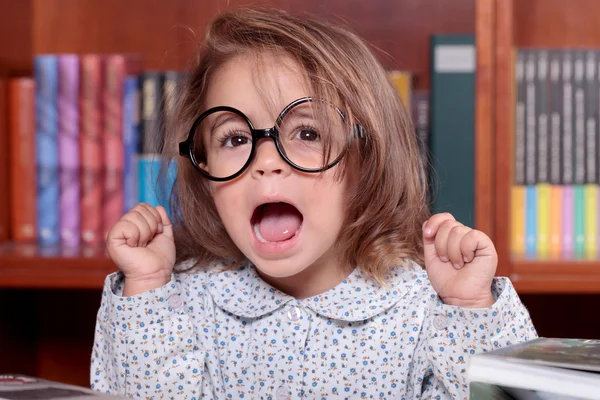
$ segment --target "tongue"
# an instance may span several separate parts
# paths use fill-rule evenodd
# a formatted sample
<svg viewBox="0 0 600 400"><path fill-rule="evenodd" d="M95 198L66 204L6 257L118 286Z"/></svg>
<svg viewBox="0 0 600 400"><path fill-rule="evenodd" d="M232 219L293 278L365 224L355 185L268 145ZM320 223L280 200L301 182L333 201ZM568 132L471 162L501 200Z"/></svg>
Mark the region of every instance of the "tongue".
<svg viewBox="0 0 600 400"><path fill-rule="evenodd" d="M290 204L282 203L273 203L264 205L262 210L261 217L259 221L259 231L261 235L266 241L273 242L277 242L287 240L294 236L299 228L302 221L302 217L298 210Z"/></svg>

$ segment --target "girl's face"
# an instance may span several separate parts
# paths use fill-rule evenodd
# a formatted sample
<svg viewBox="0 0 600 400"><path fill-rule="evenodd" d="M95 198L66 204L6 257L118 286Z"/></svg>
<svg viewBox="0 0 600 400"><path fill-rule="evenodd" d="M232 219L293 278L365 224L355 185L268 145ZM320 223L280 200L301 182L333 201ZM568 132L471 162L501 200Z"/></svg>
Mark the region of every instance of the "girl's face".
<svg viewBox="0 0 600 400"><path fill-rule="evenodd" d="M241 176L231 181L210 183L217 210L233 242L257 268L265 280L298 296L310 294L297 288L310 281L313 291L326 290L340 281L340 271L345 270L339 265L335 246L344 216L343 209L346 196L346 179L334 181L335 166L321 175L301 172L293 168L282 159L272 139L261 139L258 144L254 160ZM290 102L300 98L310 96L309 86L300 67L291 59L281 55L265 54L258 62L257 58L242 56L232 59L213 74L206 93L206 108L229 106L240 110L249 118L256 129L272 128L278 115ZM227 150L236 148L230 146L243 144L245 139L234 138L227 141ZM228 123L227 117L210 126Z"/></svg>

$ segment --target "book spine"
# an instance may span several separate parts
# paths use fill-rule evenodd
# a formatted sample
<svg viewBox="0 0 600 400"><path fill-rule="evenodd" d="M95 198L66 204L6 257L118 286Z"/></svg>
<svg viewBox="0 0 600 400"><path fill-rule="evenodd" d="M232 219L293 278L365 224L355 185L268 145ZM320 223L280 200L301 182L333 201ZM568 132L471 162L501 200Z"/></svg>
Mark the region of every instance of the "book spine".
<svg viewBox="0 0 600 400"><path fill-rule="evenodd" d="M38 229L38 240L41 245L54 246L60 244L59 223L59 164L57 100L58 86L58 64L56 55L39 55L34 58L34 73L36 81L36 148L37 170L37 207Z"/></svg>
<svg viewBox="0 0 600 400"><path fill-rule="evenodd" d="M535 52L537 56L536 83L536 98L535 102L536 108L537 148L537 180L538 192L537 221L538 225L537 230L537 251L539 259L547 259L549 255L550 219L549 211L550 207L549 162L549 153L548 100L549 68L548 50L539 50Z"/></svg>
<svg viewBox="0 0 600 400"><path fill-rule="evenodd" d="M572 185L574 182L573 144L573 83L572 79L573 73L573 63L570 51L563 51L562 70L562 82L563 88L562 92L563 98L562 121L562 174L562 183L566 185Z"/></svg>
<svg viewBox="0 0 600 400"><path fill-rule="evenodd" d="M562 92L561 63L561 50L554 50L549 53L550 60L549 63L549 76L550 80L549 91L550 104L549 108L550 112L549 125L550 134L549 153L550 158L549 163L551 190L550 197L550 240L549 257L553 259L560 259L561 255L562 200L561 172L561 149L562 127L561 117L562 115Z"/></svg>
<svg viewBox="0 0 600 400"><path fill-rule="evenodd" d="M525 186L521 185L515 185L511 187L511 249L513 256L520 258L525 257L525 207L526 205Z"/></svg>
<svg viewBox="0 0 600 400"><path fill-rule="evenodd" d="M562 228L562 258L567 260L574 258L574 202L573 185L563 185L562 212L562 219L563 223Z"/></svg>
<svg viewBox="0 0 600 400"><path fill-rule="evenodd" d="M536 169L537 163L536 147L537 147L536 135L537 131L536 126L537 119L536 114L536 52L530 49L527 53L525 69L525 98L526 104L525 109L526 113L525 134L525 158L526 198L525 222L526 246L526 256L534 259L537 255L537 246L538 242L537 237L538 228L537 215L537 189L536 185L537 177L537 173Z"/></svg>
<svg viewBox="0 0 600 400"><path fill-rule="evenodd" d="M585 199L584 225L585 249L585 258L589 260L596 260L597 248L597 233L598 229L597 224L597 175L597 135L598 85L596 51L586 51L585 82L585 173L586 174L584 191Z"/></svg>
<svg viewBox="0 0 600 400"><path fill-rule="evenodd" d="M573 125L574 121L573 100L574 96L573 83L573 58L570 50L561 51L562 59L561 69L562 87L562 165L562 172L563 195L562 208L562 241L561 243L563 258L570 259L574 257L574 223L573 194L574 174L573 147Z"/></svg>
<svg viewBox="0 0 600 400"><path fill-rule="evenodd" d="M123 116L123 134L124 156L124 184L123 188L124 198L124 214L132 208L140 201L139 194L137 174L137 158L141 151L139 147L140 123L140 87L138 75L127 76L124 83Z"/></svg>
<svg viewBox="0 0 600 400"><path fill-rule="evenodd" d="M77 55L65 54L58 57L59 78L58 99L59 142L60 180L60 224L61 244L70 247L77 247L80 242L80 173L79 128L79 59Z"/></svg>
<svg viewBox="0 0 600 400"><path fill-rule="evenodd" d="M575 50L574 59L574 69L573 73L574 85L574 116L575 120L574 151L575 173L575 184L580 185L585 183L585 135L586 137L585 127L585 55L583 51Z"/></svg>
<svg viewBox="0 0 600 400"><path fill-rule="evenodd" d="M550 104L549 109L550 114L549 123L550 140L549 147L549 156L550 184L557 185L561 183L561 149L562 127L562 108L563 100L562 91L563 89L561 75L561 55L560 51L550 51L549 76L550 80L549 91Z"/></svg>
<svg viewBox="0 0 600 400"><path fill-rule="evenodd" d="M123 178L124 158L124 149L122 133L123 103L123 89L126 71L126 61L124 55L112 55L105 58L105 76L103 90L104 110L103 156L104 172L103 189L104 193L103 210L103 236L106 237L111 228L117 223L122 214L124 206Z"/></svg>
<svg viewBox="0 0 600 400"><path fill-rule="evenodd" d="M26 77L11 79L9 83L9 116L10 156L9 168L10 172L11 214L11 238L16 242L33 242L37 241L36 226L37 222L36 213L36 170L34 161L36 148L35 137L35 82L33 78Z"/></svg>
<svg viewBox="0 0 600 400"><path fill-rule="evenodd" d="M516 92L515 129L515 175L514 180L515 184L520 185L525 184L526 157L525 158L526 140L525 134L526 130L526 95L525 74L526 52L522 50L517 51L515 70L516 86Z"/></svg>
<svg viewBox="0 0 600 400"><path fill-rule="evenodd" d="M162 152L161 139L161 120L160 118L163 114L162 95L163 91L164 75L162 72L149 71L142 74L141 80L142 90L141 137L141 146L143 154L156 154Z"/></svg>
<svg viewBox="0 0 600 400"><path fill-rule="evenodd" d="M8 195L10 182L10 170L9 159L10 153L9 149L10 141L9 139L10 131L8 124L9 117L8 112L8 81L0 76L0 242L8 240L10 234L11 226L10 228L11 202Z"/></svg>
<svg viewBox="0 0 600 400"><path fill-rule="evenodd" d="M574 257L577 259L583 259L585 256L585 185L574 185L573 191L574 221Z"/></svg>
<svg viewBox="0 0 600 400"><path fill-rule="evenodd" d="M81 198L81 238L83 243L87 245L98 245L103 242L102 231L102 212L103 190L102 180L103 172L103 144L102 140L103 122L103 111L102 86L104 63L101 55L86 54L81 56L81 69L80 73L81 79L81 158L82 187Z"/></svg>
<svg viewBox="0 0 600 400"><path fill-rule="evenodd" d="M574 199L574 225L574 232L575 236L574 243L574 255L576 259L584 259L585 239L585 198L584 194L585 172L585 75L585 53L580 50L574 50L574 69L573 73L574 85L574 112L575 124L574 147L575 178Z"/></svg>
<svg viewBox="0 0 600 400"><path fill-rule="evenodd" d="M549 212L550 218L550 242L549 257L553 259L560 259L561 257L562 245L561 247L562 212L563 190L563 186L559 185L551 185L550 192L550 208Z"/></svg>
<svg viewBox="0 0 600 400"><path fill-rule="evenodd" d="M598 217L597 213L598 197L598 186L595 184L586 184L584 187L584 220L585 240L584 251L586 260L595 260L598 252L597 238L598 232L597 221Z"/></svg>
<svg viewBox="0 0 600 400"><path fill-rule="evenodd" d="M426 90L418 90L414 92L412 110L413 108L413 118L415 125L415 129L419 143L420 152L423 165L426 170L429 162L429 155L428 157L429 149L429 92Z"/></svg>
<svg viewBox="0 0 600 400"><path fill-rule="evenodd" d="M531 259L536 258L537 254L537 207L538 199L537 201L538 191L536 185L526 185L526 205L525 214L526 222L525 220L526 252L526 257Z"/></svg>

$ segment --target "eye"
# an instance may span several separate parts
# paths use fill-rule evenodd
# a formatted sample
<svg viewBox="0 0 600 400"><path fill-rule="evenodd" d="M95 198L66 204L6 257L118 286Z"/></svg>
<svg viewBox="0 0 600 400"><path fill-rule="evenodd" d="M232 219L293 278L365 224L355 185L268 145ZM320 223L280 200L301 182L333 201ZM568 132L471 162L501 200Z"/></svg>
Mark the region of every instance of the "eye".
<svg viewBox="0 0 600 400"><path fill-rule="evenodd" d="M295 137L303 141L317 141L320 139L320 135L318 133L314 128L308 127L303 127L299 129Z"/></svg>
<svg viewBox="0 0 600 400"><path fill-rule="evenodd" d="M223 145L227 147L236 147L248 144L250 143L250 139L249 138L245 136L237 135L234 134L226 138L224 138Z"/></svg>

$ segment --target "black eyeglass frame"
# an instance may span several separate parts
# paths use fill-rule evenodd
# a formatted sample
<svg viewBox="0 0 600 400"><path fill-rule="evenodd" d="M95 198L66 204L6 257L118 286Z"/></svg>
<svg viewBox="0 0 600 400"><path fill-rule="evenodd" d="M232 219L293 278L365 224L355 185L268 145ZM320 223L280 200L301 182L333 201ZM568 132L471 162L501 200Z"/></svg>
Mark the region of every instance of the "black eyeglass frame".
<svg viewBox="0 0 600 400"><path fill-rule="evenodd" d="M343 149L339 156L334 160L325 166L318 168L305 168L296 164L289 159L279 139L279 132L278 128L289 110L300 104L315 101L321 101L333 106L342 119L342 122L346 120L344 113L336 106L324 100L318 100L311 97L304 97L294 101L289 104L281 111L276 120L274 127L263 129L255 129L253 124L247 116L236 108L225 106L218 106L207 110L197 117L191 127L186 140L179 143L179 154L184 157L190 159L194 168L200 172L203 176L210 180L223 182L234 179L241 175L253 161L256 151L256 147L260 139L267 138L271 138L274 142L280 156L291 166L295 169L307 173L317 173L325 171L338 164L345 154L346 149ZM212 113L224 111L233 113L241 117L249 126L252 137L252 145L250 154L245 164L235 173L229 176L220 178L211 175L201 168L193 152L194 138L196 130L205 117ZM360 139L364 138L364 130L361 125L356 124L352 132Z"/></svg>

